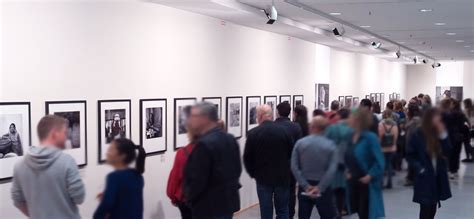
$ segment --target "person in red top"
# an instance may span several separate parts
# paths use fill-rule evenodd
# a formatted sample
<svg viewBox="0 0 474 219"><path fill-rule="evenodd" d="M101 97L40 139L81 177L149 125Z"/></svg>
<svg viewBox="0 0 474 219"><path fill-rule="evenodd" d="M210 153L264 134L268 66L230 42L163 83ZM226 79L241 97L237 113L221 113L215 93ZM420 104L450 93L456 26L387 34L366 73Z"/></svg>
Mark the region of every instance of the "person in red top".
<svg viewBox="0 0 474 219"><path fill-rule="evenodd" d="M167 195L170 199L173 205L179 208L182 218L183 219L192 219L192 213L190 207L186 203L186 199L184 196L183 187L184 169L186 165L187 161L195 146L194 142L197 140L197 136L191 133L190 129L188 129L188 136L190 143L186 146L178 150L176 154L174 163L168 179L167 191Z"/></svg>
<svg viewBox="0 0 474 219"><path fill-rule="evenodd" d="M339 120L340 118L337 112L339 111L340 105L339 101L335 100L331 102L330 111L326 112L326 116L329 120L331 125L332 124L336 124Z"/></svg>

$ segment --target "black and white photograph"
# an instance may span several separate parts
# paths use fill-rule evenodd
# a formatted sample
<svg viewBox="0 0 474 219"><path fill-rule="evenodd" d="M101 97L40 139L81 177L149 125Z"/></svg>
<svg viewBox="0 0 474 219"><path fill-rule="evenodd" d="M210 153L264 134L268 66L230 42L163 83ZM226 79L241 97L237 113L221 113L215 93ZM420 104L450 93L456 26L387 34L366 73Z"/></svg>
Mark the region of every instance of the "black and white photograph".
<svg viewBox="0 0 474 219"><path fill-rule="evenodd" d="M297 106L305 104L304 103L304 96L302 95L294 95L293 98L293 108Z"/></svg>
<svg viewBox="0 0 474 219"><path fill-rule="evenodd" d="M355 108L359 107L360 100L359 97L353 97L352 100L352 106Z"/></svg>
<svg viewBox="0 0 474 219"><path fill-rule="evenodd" d="M389 94L389 101L391 101L395 100L394 95L395 94Z"/></svg>
<svg viewBox="0 0 474 219"><path fill-rule="evenodd" d="M140 143L144 148L148 155L156 153L164 152L167 148L166 129L166 125L167 99L140 99Z"/></svg>
<svg viewBox="0 0 474 219"><path fill-rule="evenodd" d="M247 131L246 129L247 132L252 129L258 126L257 117L257 108L260 104L261 106L261 97L259 96L249 96L246 98L247 120L247 125L246 123Z"/></svg>
<svg viewBox="0 0 474 219"><path fill-rule="evenodd" d="M279 103L288 102L291 106L291 95L280 95L280 98Z"/></svg>
<svg viewBox="0 0 474 219"><path fill-rule="evenodd" d="M226 106L227 104L226 111L226 122L228 133L232 134L235 138L239 138L242 137L242 106L243 98L239 96L235 96L233 97L227 97L226 100Z"/></svg>
<svg viewBox="0 0 474 219"><path fill-rule="evenodd" d="M375 103L376 101L376 94L375 93L371 93L370 95L370 99L372 103Z"/></svg>
<svg viewBox="0 0 474 219"><path fill-rule="evenodd" d="M208 102L214 104L218 111L218 118L221 119L222 119L222 98L220 97L205 97L201 99L203 100L201 101Z"/></svg>
<svg viewBox="0 0 474 219"><path fill-rule="evenodd" d="M344 107L350 109L353 107L352 104L352 96L345 96Z"/></svg>
<svg viewBox="0 0 474 219"><path fill-rule="evenodd" d="M316 84L315 86L316 102L315 107L319 109L326 110L330 109L329 108L329 84Z"/></svg>
<svg viewBox="0 0 474 219"><path fill-rule="evenodd" d="M99 114L99 162L104 162L106 157L106 153L108 148L110 144L114 139L121 138L129 138L130 140L131 134L131 100L98 100Z"/></svg>
<svg viewBox="0 0 474 219"><path fill-rule="evenodd" d="M79 166L83 166L87 164L87 112L86 101L48 101L45 103L46 107L46 114L54 115L59 116L64 118L69 121L68 128L68 139L66 143L64 152L70 154L74 158L76 162Z"/></svg>
<svg viewBox="0 0 474 219"><path fill-rule="evenodd" d="M452 98L462 102L463 98L463 87L461 86L437 86L436 89L436 103L439 103L442 99L447 98Z"/></svg>
<svg viewBox="0 0 474 219"><path fill-rule="evenodd" d="M273 114L273 119L276 119L277 117L277 112L276 108L278 101L277 96L265 96L264 99L264 104L269 105L271 107Z"/></svg>
<svg viewBox="0 0 474 219"><path fill-rule="evenodd" d="M339 103L341 108L344 107L345 103L345 97L344 96L340 96L338 97L338 101Z"/></svg>
<svg viewBox="0 0 474 219"><path fill-rule="evenodd" d="M185 146L190 142L187 135L188 130L187 129L187 120L189 116L190 111L190 107L194 105L197 101L197 98L175 98L174 101L174 149L176 150Z"/></svg>
<svg viewBox="0 0 474 219"><path fill-rule="evenodd" d="M31 144L31 128L30 103L25 102L21 103L6 103L0 102L0 179L6 179L12 177L14 164L23 156L27 153L28 148Z"/></svg>

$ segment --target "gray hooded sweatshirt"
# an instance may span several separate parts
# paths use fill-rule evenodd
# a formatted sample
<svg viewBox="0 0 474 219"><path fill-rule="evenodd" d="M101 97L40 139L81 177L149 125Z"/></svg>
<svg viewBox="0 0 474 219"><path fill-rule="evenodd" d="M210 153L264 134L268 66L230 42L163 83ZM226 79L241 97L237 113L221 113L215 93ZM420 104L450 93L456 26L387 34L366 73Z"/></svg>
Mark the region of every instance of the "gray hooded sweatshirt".
<svg viewBox="0 0 474 219"><path fill-rule="evenodd" d="M24 158L15 165L11 194L14 205L18 207L25 203L31 218L38 219L80 219L80 217L77 205L83 203L85 196L85 189L79 173L78 168L73 158L69 155L64 153L60 150L52 147L38 147L32 146Z"/></svg>

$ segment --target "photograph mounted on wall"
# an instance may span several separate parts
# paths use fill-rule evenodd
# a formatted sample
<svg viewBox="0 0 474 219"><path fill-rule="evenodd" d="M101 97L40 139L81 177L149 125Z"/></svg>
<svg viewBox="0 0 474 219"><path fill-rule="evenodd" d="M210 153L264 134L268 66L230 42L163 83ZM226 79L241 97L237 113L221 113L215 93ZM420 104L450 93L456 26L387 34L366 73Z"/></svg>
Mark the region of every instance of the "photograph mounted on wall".
<svg viewBox="0 0 474 219"><path fill-rule="evenodd" d="M436 103L439 103L442 99L450 97L459 101L462 101L463 99L463 87L461 86L437 86L436 89Z"/></svg>
<svg viewBox="0 0 474 219"><path fill-rule="evenodd" d="M201 99L203 100L201 101L208 102L214 104L218 111L218 118L221 119L222 119L222 98L220 97L205 97Z"/></svg>
<svg viewBox="0 0 474 219"><path fill-rule="evenodd" d="M352 99L352 103L353 107L357 108L358 106L359 108L359 101L360 103L359 97L353 97Z"/></svg>
<svg viewBox="0 0 474 219"><path fill-rule="evenodd" d="M328 110L329 108L329 86L331 85L327 84L316 84L315 86L316 102L315 106L316 108L324 110Z"/></svg>
<svg viewBox="0 0 474 219"><path fill-rule="evenodd" d="M269 105L271 107L273 114L273 119L276 119L277 117L277 112L276 107L278 102L277 97L278 96L265 96L264 99L264 104Z"/></svg>
<svg viewBox="0 0 474 219"><path fill-rule="evenodd" d="M74 158L76 162L79 166L83 166L87 164L87 110L86 101L48 101L45 103L46 107L46 114L59 116L64 118L69 121L68 128L68 139L66 143L64 152L70 155Z"/></svg>
<svg viewBox="0 0 474 219"><path fill-rule="evenodd" d="M167 99L140 99L140 143L144 148L148 155L167 151L167 115Z"/></svg>
<svg viewBox="0 0 474 219"><path fill-rule="evenodd" d="M30 102L14 102L8 103L4 102L0 102L0 179L7 179L12 177L14 165L19 159L26 154L31 143L31 125Z"/></svg>
<svg viewBox="0 0 474 219"><path fill-rule="evenodd" d="M228 133L234 135L235 138L239 138L242 137L242 106L243 98L239 96L236 96L232 97L227 97L226 100L226 124Z"/></svg>
<svg viewBox="0 0 474 219"><path fill-rule="evenodd" d="M99 100L98 103L99 115L98 113L99 125L99 162L102 163L105 161L108 148L113 140L119 138L131 138L131 100Z"/></svg>
<svg viewBox="0 0 474 219"><path fill-rule="evenodd" d="M252 129L258 126L257 119L257 108L260 104L261 106L261 97L259 96L249 96L247 97L246 98L246 111L247 115L246 120L246 130L247 132Z"/></svg>
<svg viewBox="0 0 474 219"><path fill-rule="evenodd" d="M187 134L188 131L186 126L188 117L190 112L190 107L196 103L197 102L197 98L175 98L174 101L174 149L176 150L185 146L189 143L189 140Z"/></svg>
<svg viewBox="0 0 474 219"><path fill-rule="evenodd" d="M304 103L304 96L302 95L294 95L293 98L293 108L297 106L305 104Z"/></svg>
<svg viewBox="0 0 474 219"><path fill-rule="evenodd" d="M352 96L345 96L344 107L350 109L352 108Z"/></svg>
<svg viewBox="0 0 474 219"><path fill-rule="evenodd" d="M340 108L344 107L345 103L345 97L343 96L339 96L338 99L338 103L339 101Z"/></svg>
<svg viewBox="0 0 474 219"><path fill-rule="evenodd" d="M291 95L280 95L280 99L279 103L288 102L291 106Z"/></svg>

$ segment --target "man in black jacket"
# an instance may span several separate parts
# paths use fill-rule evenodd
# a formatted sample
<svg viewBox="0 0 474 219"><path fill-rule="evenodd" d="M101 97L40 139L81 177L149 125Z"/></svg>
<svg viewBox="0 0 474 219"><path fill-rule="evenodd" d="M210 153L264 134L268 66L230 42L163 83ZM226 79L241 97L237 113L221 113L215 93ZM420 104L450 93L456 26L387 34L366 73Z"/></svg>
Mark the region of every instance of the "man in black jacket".
<svg viewBox="0 0 474 219"><path fill-rule="evenodd" d="M291 147L291 152L295 144L299 139L303 137L302 128L296 123L292 122L289 118L291 111L291 106L288 102L284 102L277 105L277 113L278 117L275 121L275 123L282 126L287 132L293 140ZM290 185L289 208L289 218L291 219L295 216L296 194L296 181L291 173L290 176Z"/></svg>
<svg viewBox="0 0 474 219"><path fill-rule="evenodd" d="M233 213L240 210L240 203L239 190L241 186L239 180L242 171L239 145L233 136L223 132L217 127L218 115L217 110L214 105L207 103L199 103L192 107L188 123L190 131L200 136L193 151L189 157L184 172L184 194L192 210L193 219L227 219L232 218Z"/></svg>
<svg viewBox="0 0 474 219"><path fill-rule="evenodd" d="M275 206L275 210L278 218L285 219L289 218L288 205L289 200L290 170L289 161L293 144L293 140L288 134L283 127L272 122L273 113L271 108L267 105L257 106L257 120L260 125L248 132L244 155L244 161L245 167L250 176L256 180L258 198L259 198L261 217L263 219L273 219L273 206Z"/></svg>

